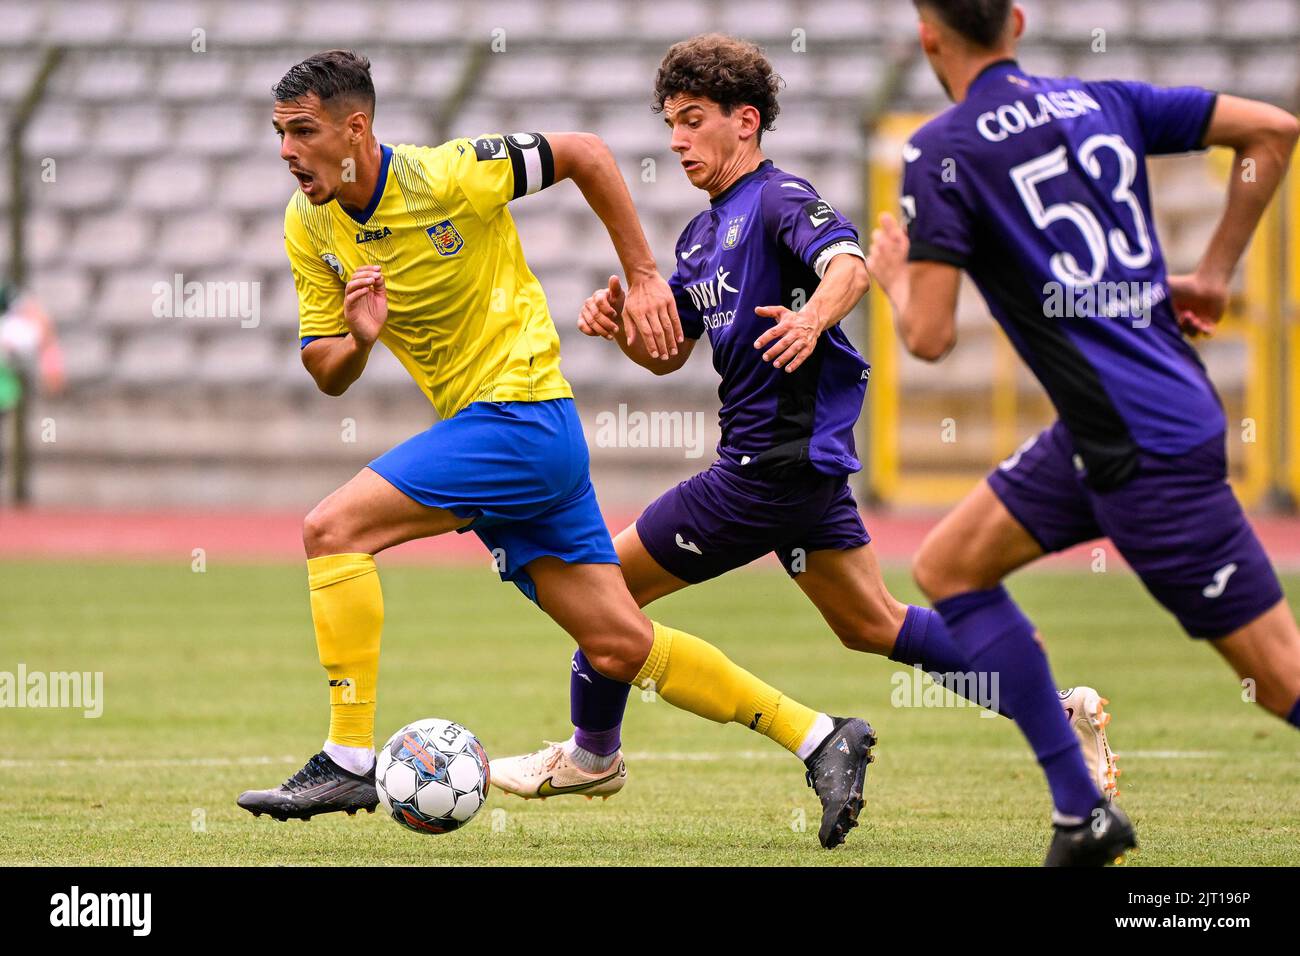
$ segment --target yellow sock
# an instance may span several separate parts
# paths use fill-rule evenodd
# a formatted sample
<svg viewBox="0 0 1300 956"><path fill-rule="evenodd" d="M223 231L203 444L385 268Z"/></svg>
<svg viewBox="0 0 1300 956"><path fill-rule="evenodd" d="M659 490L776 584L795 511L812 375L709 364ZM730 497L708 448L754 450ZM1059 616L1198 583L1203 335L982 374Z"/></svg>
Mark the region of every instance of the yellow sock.
<svg viewBox="0 0 1300 956"><path fill-rule="evenodd" d="M816 722L819 713L788 697L732 662L717 648L693 635L653 622L654 640L649 656L634 681L637 687L652 689L671 704L720 723L737 722L763 734L794 754Z"/></svg>
<svg viewBox="0 0 1300 956"><path fill-rule="evenodd" d="M373 557L363 552L322 556L307 560L310 600L319 658L329 677L331 712L328 741L343 746L373 748L378 666L383 618L382 590Z"/></svg>

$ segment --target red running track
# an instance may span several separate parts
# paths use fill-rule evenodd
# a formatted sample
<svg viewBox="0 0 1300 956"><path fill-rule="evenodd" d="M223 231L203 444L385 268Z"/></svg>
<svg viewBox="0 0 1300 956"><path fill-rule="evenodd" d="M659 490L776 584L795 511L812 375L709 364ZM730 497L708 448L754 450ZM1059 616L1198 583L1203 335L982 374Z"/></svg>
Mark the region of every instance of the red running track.
<svg viewBox="0 0 1300 956"><path fill-rule="evenodd" d="M0 510L0 558L56 558L170 560L191 560L195 548L203 548L207 560L301 561L301 514L281 512L166 511L150 512L46 509L26 510ZM915 516L868 513L864 517L880 560L894 565L907 562L939 515ZM489 561L487 553L474 534L448 534L437 538L411 542L385 553L383 562L429 564ZM1300 518L1261 517L1252 521L1272 559L1281 568L1300 571ZM1088 566L1094 545L1085 545L1048 560L1045 564L1072 567ZM610 528L615 532L633 521L635 514L611 516ZM1108 562L1119 557L1108 549Z"/></svg>

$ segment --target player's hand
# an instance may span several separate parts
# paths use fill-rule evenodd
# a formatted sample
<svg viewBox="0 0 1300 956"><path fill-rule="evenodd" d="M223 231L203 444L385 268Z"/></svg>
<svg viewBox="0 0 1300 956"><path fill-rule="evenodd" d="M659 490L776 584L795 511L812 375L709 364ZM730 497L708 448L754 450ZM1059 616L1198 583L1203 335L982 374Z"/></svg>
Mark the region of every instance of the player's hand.
<svg viewBox="0 0 1300 956"><path fill-rule="evenodd" d="M1212 335L1226 308L1228 297L1227 284L1206 279L1197 273L1179 275L1169 275L1168 281L1174 313L1182 332L1189 337L1207 336Z"/></svg>
<svg viewBox="0 0 1300 956"><path fill-rule="evenodd" d="M386 322L388 311L387 292L381 269L379 265L365 265L358 268L345 286L344 319L353 336L360 344L368 346L373 345Z"/></svg>
<svg viewBox="0 0 1300 956"><path fill-rule="evenodd" d="M578 328L584 334L591 336L600 336L609 340L614 340L619 330L619 323L624 307L626 297L617 276L612 274L607 288L598 290L585 300L579 315Z"/></svg>
<svg viewBox="0 0 1300 956"><path fill-rule="evenodd" d="M909 241L905 230L892 214L885 212L879 215L879 224L872 232L866 263L869 270L883 290L887 292L906 274Z"/></svg>
<svg viewBox="0 0 1300 956"><path fill-rule="evenodd" d="M762 357L765 362L771 362L775 368L784 368L788 372L793 372L813 353L823 328L820 319L806 309L799 312L794 312L782 306L763 306L755 308L755 314L774 319L776 324L753 343L756 350L770 346Z"/></svg>
<svg viewBox="0 0 1300 956"><path fill-rule="evenodd" d="M677 354L677 345L684 339L674 296L667 282L655 271L643 279L631 282L622 311L626 321L624 325L629 346L633 345L639 335L646 351L652 358L666 359Z"/></svg>

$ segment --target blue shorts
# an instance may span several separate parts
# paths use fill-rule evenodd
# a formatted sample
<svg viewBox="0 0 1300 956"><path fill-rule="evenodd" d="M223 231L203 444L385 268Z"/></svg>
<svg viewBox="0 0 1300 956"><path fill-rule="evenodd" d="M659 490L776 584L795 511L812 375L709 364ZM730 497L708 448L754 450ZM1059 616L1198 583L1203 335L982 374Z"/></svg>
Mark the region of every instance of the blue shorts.
<svg viewBox="0 0 1300 956"><path fill-rule="evenodd" d="M772 551L792 577L806 568L806 555L817 550L848 550L870 543L845 475L825 475L810 468L777 477L745 474L742 468L720 460L709 468L667 491L645 509L636 522L637 533L650 556L670 574L689 583L699 583L749 563Z"/></svg>
<svg viewBox="0 0 1300 956"><path fill-rule="evenodd" d="M1250 623L1284 597L1277 575L1227 481L1225 442L1221 437L1180 456L1160 456L1141 452L1137 474L1117 488L1099 492L1086 485L1068 430L1058 421L1016 452L988 477L988 484L1007 509L1047 553L1105 536L1109 537L1152 595L1175 616L1190 637L1211 639L1225 636Z"/></svg>
<svg viewBox="0 0 1300 956"><path fill-rule="evenodd" d="M441 421L370 462L369 467L409 497L426 506L444 509L473 522L459 531L473 531L492 553L502 580L513 582L530 600L537 601L535 585L524 568L541 556L555 556L568 563L620 564L590 481L588 449L572 398L535 402L473 403L449 419Z"/></svg>

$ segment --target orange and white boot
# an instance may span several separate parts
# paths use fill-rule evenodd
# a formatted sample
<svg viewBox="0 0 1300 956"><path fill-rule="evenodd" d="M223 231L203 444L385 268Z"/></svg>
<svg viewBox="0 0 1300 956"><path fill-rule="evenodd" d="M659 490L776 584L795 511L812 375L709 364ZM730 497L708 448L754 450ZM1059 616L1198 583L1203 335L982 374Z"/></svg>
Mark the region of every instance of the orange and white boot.
<svg viewBox="0 0 1300 956"><path fill-rule="evenodd" d="M1117 764L1117 758L1108 741L1107 731L1112 715L1103 708L1110 702L1091 687L1078 686L1058 692L1063 709L1080 743L1086 765L1093 776L1099 790L1107 800L1112 800L1119 795L1117 780L1121 772Z"/></svg>

